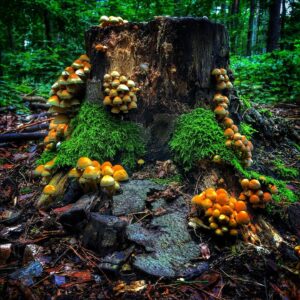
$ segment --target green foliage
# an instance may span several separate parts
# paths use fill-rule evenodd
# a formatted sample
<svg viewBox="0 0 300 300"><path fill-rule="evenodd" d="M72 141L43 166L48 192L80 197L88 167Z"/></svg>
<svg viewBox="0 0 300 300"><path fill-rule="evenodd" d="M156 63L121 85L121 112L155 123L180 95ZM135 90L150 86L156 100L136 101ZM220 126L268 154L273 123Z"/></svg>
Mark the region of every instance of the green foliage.
<svg viewBox="0 0 300 300"><path fill-rule="evenodd" d="M265 182L268 184L273 184L277 186L278 190L279 191L277 195L273 195L273 199L278 202L282 201L293 202L297 202L299 198L293 191L287 188L287 182L285 181L276 179L270 176L266 176L255 171L251 170L244 169L242 165L240 163L235 157L231 162L232 166L242 175L246 178L251 179L256 179L260 180L260 177L264 177Z"/></svg>
<svg viewBox="0 0 300 300"><path fill-rule="evenodd" d="M273 114L272 113L269 109L265 108L262 108L258 109L258 112L263 115L269 118L272 117Z"/></svg>
<svg viewBox="0 0 300 300"><path fill-rule="evenodd" d="M245 95L254 102L258 103L267 104L281 102L293 102L300 98L300 82L299 84L300 71L299 67L300 61L300 47L296 47L294 51L287 50L277 51L260 55L256 55L249 58L235 57L231 58L232 67L236 76L235 87L239 90L241 94Z"/></svg>
<svg viewBox="0 0 300 300"><path fill-rule="evenodd" d="M287 167L281 159L277 158L278 159L275 159L273 163L275 167L274 171L280 176L284 178L289 179L297 178L299 175L299 170L296 168L291 167Z"/></svg>
<svg viewBox="0 0 300 300"><path fill-rule="evenodd" d="M55 151L44 151L39 159L36 161L36 165L43 165L45 164L54 158L57 154L57 152Z"/></svg>
<svg viewBox="0 0 300 300"><path fill-rule="evenodd" d="M172 176L171 177L163 178L152 178L151 181L156 183L159 184L164 185L168 185L172 183L180 183L182 182L182 178L180 174Z"/></svg>
<svg viewBox="0 0 300 300"><path fill-rule="evenodd" d="M223 131L216 121L214 113L210 110L198 108L191 112L180 116L177 121L175 131L169 145L174 155L175 161L183 166L187 171L195 165L197 161L205 159L212 159L214 155L221 155L222 160L230 162L233 157L235 157L234 153L225 147L225 139L223 133Z"/></svg>
<svg viewBox="0 0 300 300"><path fill-rule="evenodd" d="M252 135L258 131L251 126L251 125L244 122L241 122L239 125L240 132L241 134L246 136L248 140L249 138L251 141Z"/></svg>
<svg viewBox="0 0 300 300"><path fill-rule="evenodd" d="M56 164L61 167L66 166L75 166L77 161L80 157L85 156L102 162L106 160L119 161L125 166L129 168L133 168L138 158L142 157L146 153L141 131L138 125L128 121L122 121L117 117L111 115L101 106L85 103L81 106L79 113L71 122L71 127L74 128L70 139L62 143L57 153ZM44 154L39 162L45 162ZM50 156L49 151L45 155Z"/></svg>

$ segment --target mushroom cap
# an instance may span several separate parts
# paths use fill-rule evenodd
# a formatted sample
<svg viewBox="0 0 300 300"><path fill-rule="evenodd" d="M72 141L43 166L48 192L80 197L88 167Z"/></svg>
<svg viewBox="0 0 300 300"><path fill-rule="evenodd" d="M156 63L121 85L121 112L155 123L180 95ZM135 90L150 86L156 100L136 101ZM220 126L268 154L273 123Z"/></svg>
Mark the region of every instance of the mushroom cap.
<svg viewBox="0 0 300 300"><path fill-rule="evenodd" d="M59 114L55 116L53 120L53 123L56 124L68 124L69 122L69 117L65 114Z"/></svg>
<svg viewBox="0 0 300 300"><path fill-rule="evenodd" d="M68 176L68 177L73 178L78 178L83 174L76 169L77 168L73 168L69 171Z"/></svg>
<svg viewBox="0 0 300 300"><path fill-rule="evenodd" d="M249 184L249 188L253 190L257 190L261 188L261 185L259 181L255 179L251 179L253 180L250 180Z"/></svg>
<svg viewBox="0 0 300 300"><path fill-rule="evenodd" d="M79 60L83 62L88 62L89 64L90 60L89 58L86 54L82 54L81 56L80 54Z"/></svg>
<svg viewBox="0 0 300 300"><path fill-rule="evenodd" d="M110 82L111 80L111 75L109 74L105 74L104 77L104 82Z"/></svg>
<svg viewBox="0 0 300 300"><path fill-rule="evenodd" d="M209 199L207 198L201 201L201 205L204 209L208 209L212 207L213 205L212 201Z"/></svg>
<svg viewBox="0 0 300 300"><path fill-rule="evenodd" d="M228 205L223 205L221 208L220 212L222 213L220 214L223 214L227 216L229 216L233 213L233 209Z"/></svg>
<svg viewBox="0 0 300 300"><path fill-rule="evenodd" d="M54 158L48 162L44 165L44 168L47 170L52 170L53 169L55 165L55 160L57 159Z"/></svg>
<svg viewBox="0 0 300 300"><path fill-rule="evenodd" d="M263 201L266 202L270 202L272 199L272 195L269 193L268 192L264 192L263 195Z"/></svg>
<svg viewBox="0 0 300 300"><path fill-rule="evenodd" d="M44 165L41 165L37 166L33 172L33 174L37 176L41 175L44 170Z"/></svg>
<svg viewBox="0 0 300 300"><path fill-rule="evenodd" d="M113 101L113 105L121 105L122 104L122 100L119 96L115 96L117 97L114 97Z"/></svg>
<svg viewBox="0 0 300 300"><path fill-rule="evenodd" d="M112 168L114 172L119 171L117 170L122 170L125 168L121 165L117 164L118 165L114 165Z"/></svg>
<svg viewBox="0 0 300 300"><path fill-rule="evenodd" d="M82 60L76 59L78 60L76 60L72 63L72 67L77 70L78 69L85 67L84 66Z"/></svg>
<svg viewBox="0 0 300 300"><path fill-rule="evenodd" d="M46 185L43 190L43 193L47 195L51 195L55 194L56 190L56 187L53 185Z"/></svg>
<svg viewBox="0 0 300 300"><path fill-rule="evenodd" d="M223 68L220 68L220 71L221 75L227 75L227 70Z"/></svg>
<svg viewBox="0 0 300 300"><path fill-rule="evenodd" d="M126 181L130 178L129 177L126 171L126 170L122 169L123 170L118 170L114 172L113 176L116 181Z"/></svg>
<svg viewBox="0 0 300 300"><path fill-rule="evenodd" d="M238 234L238 230L236 229L230 229L229 234L232 236L237 236Z"/></svg>
<svg viewBox="0 0 300 300"><path fill-rule="evenodd" d="M138 108L137 107L137 105L135 101L133 101L129 103L128 108L129 110L134 109Z"/></svg>
<svg viewBox="0 0 300 300"><path fill-rule="evenodd" d="M223 123L225 126L229 128L230 127L234 124L233 120L230 118L226 117L225 119L224 117Z"/></svg>
<svg viewBox="0 0 300 300"><path fill-rule="evenodd" d="M224 132L224 136L229 137L230 137L230 138L234 136L234 132L231 128L227 128Z"/></svg>
<svg viewBox="0 0 300 300"><path fill-rule="evenodd" d="M87 166L84 171L82 175L83 178L88 179L96 179L100 177L100 170L97 168L91 165L89 166Z"/></svg>
<svg viewBox="0 0 300 300"><path fill-rule="evenodd" d="M105 96L103 102L104 105L107 106L111 106L112 105L112 101L110 97L109 96Z"/></svg>
<svg viewBox="0 0 300 300"><path fill-rule="evenodd" d="M199 195L195 195L193 198L192 196L191 203L198 205L202 205L201 204L203 200L201 196Z"/></svg>
<svg viewBox="0 0 300 300"><path fill-rule="evenodd" d="M128 80L127 82L127 86L130 88L134 88L135 86L135 82L132 80Z"/></svg>
<svg viewBox="0 0 300 300"><path fill-rule="evenodd" d="M127 83L128 80L126 76L123 75L119 77L121 78L119 79L121 83L125 83L123 84Z"/></svg>
<svg viewBox="0 0 300 300"><path fill-rule="evenodd" d="M120 81L117 79L115 79L110 83L111 87L116 88L120 85Z"/></svg>
<svg viewBox="0 0 300 300"><path fill-rule="evenodd" d="M84 83L82 79L75 73L71 74L70 74L67 81L68 84L80 84Z"/></svg>
<svg viewBox="0 0 300 300"><path fill-rule="evenodd" d="M220 75L221 75L221 73L220 69L216 68L214 69L213 69L211 74L215 76Z"/></svg>
<svg viewBox="0 0 300 300"><path fill-rule="evenodd" d="M100 17L99 21L100 23L104 22L108 22L109 21L109 17L104 15Z"/></svg>
<svg viewBox="0 0 300 300"><path fill-rule="evenodd" d="M270 188L270 192L273 194L277 194L278 192L278 190L276 186L274 185L270 185L269 188Z"/></svg>
<svg viewBox="0 0 300 300"><path fill-rule="evenodd" d="M111 89L109 93L109 96L113 98L114 97L118 96L118 94L116 90L115 89Z"/></svg>
<svg viewBox="0 0 300 300"><path fill-rule="evenodd" d="M236 202L234 206L235 206L235 210L238 212L242 211L246 211L247 209L246 203L243 201L240 200Z"/></svg>
<svg viewBox="0 0 300 300"><path fill-rule="evenodd" d="M105 168L103 167L108 166L112 167L112 163L110 161L106 161L102 163L104 164L101 165L101 168Z"/></svg>
<svg viewBox="0 0 300 300"><path fill-rule="evenodd" d="M228 204L229 198L227 194L228 193L217 193L217 195L216 200L218 204L223 205L224 205Z"/></svg>
<svg viewBox="0 0 300 300"><path fill-rule="evenodd" d="M217 196L217 195L216 191L212 188L208 188L207 190L206 188L205 194L206 198L211 199L209 200L215 201Z"/></svg>
<svg viewBox="0 0 300 300"><path fill-rule="evenodd" d="M257 204L261 201L260 200L259 196L258 196L254 194L255 195L251 195L249 198L249 202L253 204Z"/></svg>
<svg viewBox="0 0 300 300"><path fill-rule="evenodd" d="M61 100L68 100L72 98L74 96L70 93L69 93L67 89L63 90L59 90L57 93L57 94Z"/></svg>
<svg viewBox="0 0 300 300"><path fill-rule="evenodd" d="M59 99L57 95L54 95L52 96L48 99L47 104L51 105L52 106L59 106Z"/></svg>
<svg viewBox="0 0 300 300"><path fill-rule="evenodd" d="M142 165L145 163L145 160L141 159L138 159L137 164L141 166Z"/></svg>
<svg viewBox="0 0 300 300"><path fill-rule="evenodd" d="M128 86L124 84L120 84L119 86L118 84L117 91L120 92L125 92L123 93L128 92L129 92L129 90Z"/></svg>
<svg viewBox="0 0 300 300"><path fill-rule="evenodd" d="M112 176L108 175L104 175L106 176L103 176L100 182L100 186L103 187L109 187L114 186L115 182L115 180Z"/></svg>
<svg viewBox="0 0 300 300"><path fill-rule="evenodd" d="M119 191L121 188L119 182L115 181L114 185L114 189L115 191Z"/></svg>
<svg viewBox="0 0 300 300"><path fill-rule="evenodd" d="M92 161L87 157L81 157L77 162L77 166L75 166L79 169L84 169L89 166L92 166Z"/></svg>
<svg viewBox="0 0 300 300"><path fill-rule="evenodd" d="M243 189L248 189L249 185L249 182L251 182L247 179L242 179L241 182L240 182Z"/></svg>
<svg viewBox="0 0 300 300"><path fill-rule="evenodd" d="M120 106L120 111L124 112L128 111L128 108L126 104L124 104Z"/></svg>
<svg viewBox="0 0 300 300"><path fill-rule="evenodd" d="M78 76L83 77L85 77L85 73L83 68L79 68L81 69L76 70L76 72L75 72Z"/></svg>
<svg viewBox="0 0 300 300"><path fill-rule="evenodd" d="M106 176L104 175L108 175L112 176L114 173L114 172L111 166L107 165L101 168L102 169L102 173L101 171L102 175Z"/></svg>
<svg viewBox="0 0 300 300"><path fill-rule="evenodd" d="M114 78L119 78L120 76L119 72L115 71L112 71L111 73L111 77Z"/></svg>
<svg viewBox="0 0 300 300"><path fill-rule="evenodd" d="M214 111L215 114L221 117L224 117L228 115L228 111L223 107L221 106L217 106Z"/></svg>
<svg viewBox="0 0 300 300"><path fill-rule="evenodd" d="M236 133L238 133L239 130L237 126L233 124L231 127L232 130Z"/></svg>
<svg viewBox="0 0 300 300"><path fill-rule="evenodd" d="M236 216L236 222L241 225L245 225L249 223L250 222L250 218L248 213L245 211L240 211Z"/></svg>
<svg viewBox="0 0 300 300"><path fill-rule="evenodd" d="M92 162L92 166L94 166L96 168L101 169L101 165L97 160L93 160Z"/></svg>
<svg viewBox="0 0 300 300"><path fill-rule="evenodd" d="M120 109L118 107L114 107L111 109L111 113L117 114L120 113Z"/></svg>

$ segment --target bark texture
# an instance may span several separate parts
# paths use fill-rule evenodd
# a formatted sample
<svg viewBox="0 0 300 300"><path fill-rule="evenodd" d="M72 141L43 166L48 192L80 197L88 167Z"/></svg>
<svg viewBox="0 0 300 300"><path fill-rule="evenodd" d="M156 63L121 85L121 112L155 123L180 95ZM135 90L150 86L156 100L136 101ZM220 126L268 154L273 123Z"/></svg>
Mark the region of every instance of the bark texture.
<svg viewBox="0 0 300 300"><path fill-rule="evenodd" d="M129 23L123 26L111 26L104 28L96 26L90 28L85 34L86 50L91 59L92 67L90 78L87 83L87 101L95 103L102 103L102 82L104 74L116 70L134 80L141 89L138 95L138 109L130 112L126 117L143 125L149 136L149 148L156 152L155 159L164 158L167 150L166 145L173 128L174 120L177 115L198 106L209 107L213 93L213 85L210 74L212 69L216 67L222 67L228 69L229 59L229 45L228 34L224 26L212 22L205 18L179 18L159 17L147 23ZM108 47L107 52L96 52L95 47L98 43Z"/></svg>

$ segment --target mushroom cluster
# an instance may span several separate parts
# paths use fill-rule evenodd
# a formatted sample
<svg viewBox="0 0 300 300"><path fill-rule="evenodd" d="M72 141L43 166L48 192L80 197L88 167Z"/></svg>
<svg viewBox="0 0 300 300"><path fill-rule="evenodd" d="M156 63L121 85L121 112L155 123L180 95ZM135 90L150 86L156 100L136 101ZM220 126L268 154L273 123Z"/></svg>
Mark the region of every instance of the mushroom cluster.
<svg viewBox="0 0 300 300"><path fill-rule="evenodd" d="M48 135L44 138L45 150L54 150L56 147L58 142L65 140L70 136L70 130L69 125L70 119L78 109L81 103L80 99L83 93L85 85L84 84L91 68L90 61L87 55L83 54L73 62L71 66L65 68L56 82L51 86L50 97L47 102L47 103L51 105L49 112L56 114L54 118L51 122Z"/></svg>
<svg viewBox="0 0 300 300"><path fill-rule="evenodd" d="M239 196L239 200L246 201L251 204L253 208L265 208L265 205L271 201L272 199L272 194L274 194L278 193L278 189L275 185L271 185L267 186L262 178L261 183L259 180L255 179L241 179L240 183L243 189Z"/></svg>
<svg viewBox="0 0 300 300"><path fill-rule="evenodd" d="M127 181L129 178L127 173L123 166L119 165L112 165L111 162L107 161L101 164L98 161L89 159L88 157L81 157L77 162L76 167L70 170L68 176L71 178L76 178L79 182L85 192L96 191L100 188L105 191L111 195L120 190L120 186L119 182Z"/></svg>
<svg viewBox="0 0 300 300"><path fill-rule="evenodd" d="M110 25L120 26L128 23L128 21L127 20L123 20L123 18L121 17L109 16L111 17L105 16L101 16L99 20L100 24L99 26L103 28L103 27L112 26Z"/></svg>
<svg viewBox="0 0 300 300"><path fill-rule="evenodd" d="M253 144L248 140L246 136L239 133L239 128L235 125L233 120L229 116L229 112L228 108L230 103L230 101L227 96L223 95L221 92L217 92L214 96L213 101L215 105L214 112L217 118L222 124L224 128L224 134L227 139L225 143L227 147L234 149L239 154L241 159L244 166L249 167L253 162L252 158ZM216 77L218 82L218 78L228 78L227 73L225 69L214 69L211 74ZM231 88L232 86L230 80L226 84L230 83ZM217 83L217 89L220 90L220 89ZM225 84L226 81L220 81ZM229 88L228 86L224 88Z"/></svg>
<svg viewBox="0 0 300 300"><path fill-rule="evenodd" d="M54 158L43 165L38 165L33 172L33 175L42 177L42 183L46 184L47 183L48 183L55 171L55 163L56 157Z"/></svg>
<svg viewBox="0 0 300 300"><path fill-rule="evenodd" d="M232 236L238 236L239 230L243 225L247 225L250 221L250 217L247 211L247 207L246 202L238 200L228 194L226 190L221 188L216 190L213 188L209 188L200 194L192 197L192 203L202 208L207 219L210 227L216 235L221 236L228 234Z"/></svg>
<svg viewBox="0 0 300 300"><path fill-rule="evenodd" d="M232 89L233 87L232 83L231 83L227 74L227 70L223 68L217 69L219 68L215 68L212 72L212 74L214 77L216 81L216 89L220 91L226 89Z"/></svg>
<svg viewBox="0 0 300 300"><path fill-rule="evenodd" d="M128 113L128 111L137 108L137 101L136 92L139 91L134 81L129 79L125 75L120 75L118 71L114 71L109 74L104 74L104 81L103 86L105 97L104 95L103 104L111 107L111 112L115 114L124 113Z"/></svg>
<svg viewBox="0 0 300 300"><path fill-rule="evenodd" d="M295 252L299 258L300 256L300 245L298 245L294 247Z"/></svg>

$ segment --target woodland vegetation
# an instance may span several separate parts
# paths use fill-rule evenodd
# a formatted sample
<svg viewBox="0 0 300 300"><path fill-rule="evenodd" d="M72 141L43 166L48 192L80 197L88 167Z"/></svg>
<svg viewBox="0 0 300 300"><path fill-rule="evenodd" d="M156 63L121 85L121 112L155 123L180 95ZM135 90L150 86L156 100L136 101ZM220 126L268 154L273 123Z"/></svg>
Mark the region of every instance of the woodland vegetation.
<svg viewBox="0 0 300 300"><path fill-rule="evenodd" d="M300 2L295 0L154 0L103 0L0 0L0 299L273 299L299 299L300 249L300 162L300 108Z"/></svg>
<svg viewBox="0 0 300 300"><path fill-rule="evenodd" d="M92 25L96 25L100 15L119 15L130 21L147 21L158 15L206 17L210 20L224 24L230 33L231 67L235 70L236 84L244 99L260 103L295 102L299 97L299 79L300 46L299 42L300 28L299 22L300 14L300 5L298 1L288 0L267 1L255 0L205 1L131 1L122 2L109 0L110 1L52 1L2 0L0 4L1 17L0 22L2 29L0 35L0 84L1 97L0 102L1 106L14 105L18 106L22 104L17 94L27 94L33 91L37 94L46 96L50 87L50 83L60 70L79 54L84 52L84 32Z"/></svg>

